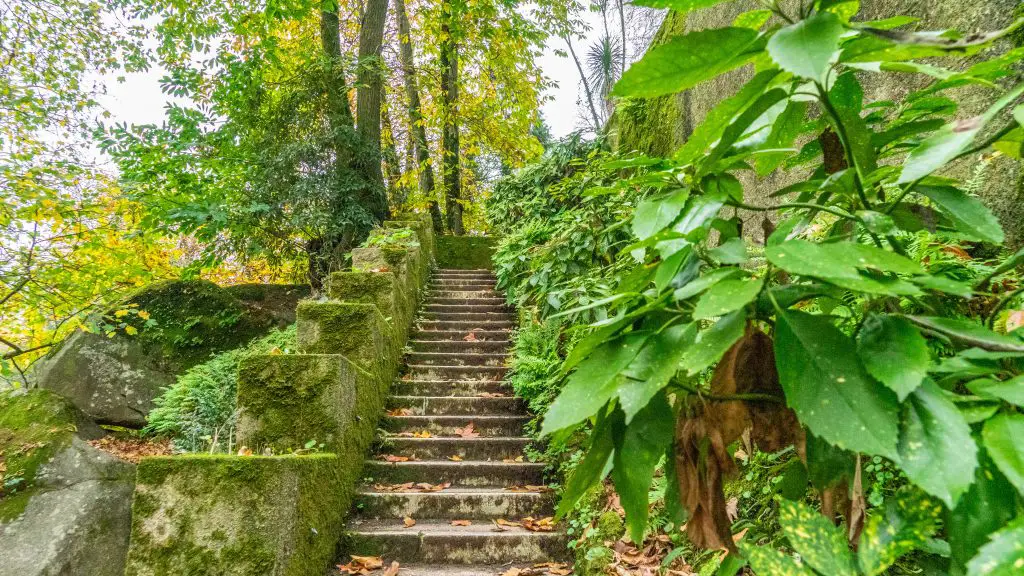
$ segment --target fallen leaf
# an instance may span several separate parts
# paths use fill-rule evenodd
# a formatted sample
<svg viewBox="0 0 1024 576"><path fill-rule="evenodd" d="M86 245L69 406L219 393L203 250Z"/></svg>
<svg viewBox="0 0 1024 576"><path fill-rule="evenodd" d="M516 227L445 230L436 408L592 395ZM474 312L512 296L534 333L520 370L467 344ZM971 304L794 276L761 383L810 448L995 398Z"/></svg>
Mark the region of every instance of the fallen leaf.
<svg viewBox="0 0 1024 576"><path fill-rule="evenodd" d="M351 574L369 574L370 571L379 569L383 567L383 561L381 557L365 556L359 556L353 555L351 561L347 564L337 566L338 570Z"/></svg>
<svg viewBox="0 0 1024 576"><path fill-rule="evenodd" d="M396 576L399 574L399 570L400 566L398 561L393 561L389 567L389 568L385 570L382 574L382 576Z"/></svg>
<svg viewBox="0 0 1024 576"><path fill-rule="evenodd" d="M504 463L520 463L524 462L524 460L523 456L519 456L515 458L506 458L501 461Z"/></svg>
<svg viewBox="0 0 1024 576"><path fill-rule="evenodd" d="M501 393L497 392L483 392L478 396L484 398L502 398L507 397L506 394Z"/></svg>
<svg viewBox="0 0 1024 576"><path fill-rule="evenodd" d="M448 460L455 462L459 462L464 461L462 457L457 455L453 455L448 457Z"/></svg>
<svg viewBox="0 0 1024 576"><path fill-rule="evenodd" d="M469 332L463 339L465 341L470 342L474 342L478 341L475 334L473 332Z"/></svg>
<svg viewBox="0 0 1024 576"><path fill-rule="evenodd" d="M522 527L528 530L536 532L550 532L554 530L554 519L550 517L537 520L531 517L522 518Z"/></svg>
<svg viewBox="0 0 1024 576"><path fill-rule="evenodd" d="M481 435L475 431L475 427L474 423L470 422L465 428L455 430L455 434L463 438L476 438Z"/></svg>
<svg viewBox="0 0 1024 576"><path fill-rule="evenodd" d="M387 412L387 416L397 417L410 416L412 411L408 408L397 408Z"/></svg>
<svg viewBox="0 0 1024 576"><path fill-rule="evenodd" d="M727 516L732 523L737 519L738 515L738 498L734 497L729 499L726 503L726 512Z"/></svg>
<svg viewBox="0 0 1024 576"><path fill-rule="evenodd" d="M408 528L412 527L416 525L416 520L408 516L407 516L403 518L403 523L406 528Z"/></svg>
<svg viewBox="0 0 1024 576"><path fill-rule="evenodd" d="M389 454L381 455L381 459L387 462L392 463L396 463L407 462L415 458L404 456L400 456Z"/></svg>
<svg viewBox="0 0 1024 576"><path fill-rule="evenodd" d="M452 520L450 524L453 526L461 526L463 527L472 525L472 522L469 520Z"/></svg>

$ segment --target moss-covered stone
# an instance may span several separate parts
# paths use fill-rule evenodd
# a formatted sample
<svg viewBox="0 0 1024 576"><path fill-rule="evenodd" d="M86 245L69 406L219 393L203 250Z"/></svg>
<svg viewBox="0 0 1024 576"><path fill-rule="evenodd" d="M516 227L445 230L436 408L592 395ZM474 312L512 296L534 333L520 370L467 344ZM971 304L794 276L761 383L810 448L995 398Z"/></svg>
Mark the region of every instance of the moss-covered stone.
<svg viewBox="0 0 1024 576"><path fill-rule="evenodd" d="M352 269L357 272L390 272L394 274L400 287L409 295L410 302L418 303L420 288L418 269L420 253L420 246L410 247L386 246L374 246L359 248L352 251L353 264Z"/></svg>
<svg viewBox="0 0 1024 576"><path fill-rule="evenodd" d="M375 375L386 383L395 376L401 343L397 339L395 332L375 305L369 304L328 301L302 301L297 310L297 331L296 344L299 352L309 354L341 354L361 368Z"/></svg>
<svg viewBox="0 0 1024 576"><path fill-rule="evenodd" d="M264 457L196 456L145 459L139 466L133 508L132 533L125 576L205 575L228 576L304 576L326 572L342 529L343 512L352 499L351 483L345 481L346 471L335 454L304 456Z"/></svg>
<svg viewBox="0 0 1024 576"><path fill-rule="evenodd" d="M345 302L370 304L375 305L395 331L395 335L404 341L411 323L414 311L408 299L409 295L399 284L395 275L387 272L339 272L330 275L327 284L327 294L330 299Z"/></svg>
<svg viewBox="0 0 1024 576"><path fill-rule="evenodd" d="M441 236L436 239L436 259L438 267L444 269L489 269L493 267L492 259L497 240L491 237L471 236Z"/></svg>
<svg viewBox="0 0 1024 576"><path fill-rule="evenodd" d="M238 442L259 453L268 448L275 453L284 453L301 449L310 442L326 445L330 451L360 460L363 451L370 445L376 422L383 408L386 389L378 379L353 364L342 355L267 355L248 358L240 365L237 400L240 413L236 430Z"/></svg>

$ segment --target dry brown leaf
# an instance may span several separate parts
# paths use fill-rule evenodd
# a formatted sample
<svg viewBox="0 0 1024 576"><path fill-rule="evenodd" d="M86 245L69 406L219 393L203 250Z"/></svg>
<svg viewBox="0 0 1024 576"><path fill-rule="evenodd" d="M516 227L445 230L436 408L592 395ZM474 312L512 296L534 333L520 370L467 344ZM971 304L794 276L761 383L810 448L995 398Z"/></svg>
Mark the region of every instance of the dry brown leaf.
<svg viewBox="0 0 1024 576"><path fill-rule="evenodd" d="M456 435L463 438L476 438L481 435L475 431L475 427L474 423L470 422L465 428L457 429L455 432Z"/></svg>
<svg viewBox="0 0 1024 576"><path fill-rule="evenodd" d="M508 396L503 393L495 392L484 392L480 393L479 397L486 398L503 398Z"/></svg>
<svg viewBox="0 0 1024 576"><path fill-rule="evenodd" d="M381 455L381 459L387 462L392 463L396 463L407 462L416 459L413 457L401 456L389 454Z"/></svg>
<svg viewBox="0 0 1024 576"><path fill-rule="evenodd" d="M549 492L554 491L547 486L529 485L514 485L503 488L505 491L514 492Z"/></svg>
<svg viewBox="0 0 1024 576"><path fill-rule="evenodd" d="M512 567L501 574L501 576L522 576L523 572L520 568Z"/></svg>
<svg viewBox="0 0 1024 576"><path fill-rule="evenodd" d="M503 527L517 527L521 526L521 523L517 522L510 521L503 518L500 518L494 521L496 524Z"/></svg>
<svg viewBox="0 0 1024 576"><path fill-rule="evenodd" d="M412 527L416 525L416 520L408 516L406 516L403 520L404 528L408 528Z"/></svg>
<svg viewBox="0 0 1024 576"><path fill-rule="evenodd" d="M459 462L464 461L462 457L458 455L453 455L448 457L448 460L455 462Z"/></svg>
<svg viewBox="0 0 1024 576"><path fill-rule="evenodd" d="M387 413L388 416L397 417L410 416L412 413L409 408L397 408L389 411Z"/></svg>
<svg viewBox="0 0 1024 576"><path fill-rule="evenodd" d="M477 337L476 336L473 332L469 332L463 339L465 341L470 342L474 342L478 341Z"/></svg>
<svg viewBox="0 0 1024 576"><path fill-rule="evenodd" d="M381 576L398 576L399 572L400 565L398 561L393 561L389 567L383 572Z"/></svg>
<svg viewBox="0 0 1024 576"><path fill-rule="evenodd" d="M156 441L138 438L127 438L112 436L107 436L96 440L89 440L88 443L93 447L113 455L120 459L137 464L145 457L171 455L173 451L170 440ZM0 477L3 473L3 462L2 455L0 455Z"/></svg>
<svg viewBox="0 0 1024 576"><path fill-rule="evenodd" d="M381 557L367 556L359 556L353 555L351 560L348 564L336 566L339 571L350 574L368 574L372 571L383 567L383 561Z"/></svg>
<svg viewBox="0 0 1024 576"><path fill-rule="evenodd" d="M505 458L501 461L504 463L523 463L524 461L524 457L522 456L517 456L519 457L511 458Z"/></svg>
<svg viewBox="0 0 1024 576"><path fill-rule="evenodd" d="M726 503L726 512L727 516L732 523L738 518L738 498L734 497L729 499Z"/></svg>
<svg viewBox="0 0 1024 576"><path fill-rule="evenodd" d="M463 527L470 526L472 525L472 521L463 519L459 519L457 520L452 520L450 524L453 526L459 526Z"/></svg>
<svg viewBox="0 0 1024 576"><path fill-rule="evenodd" d="M554 530L554 519L550 517L537 520L531 517L522 518L522 527L528 530L536 532L550 532Z"/></svg>

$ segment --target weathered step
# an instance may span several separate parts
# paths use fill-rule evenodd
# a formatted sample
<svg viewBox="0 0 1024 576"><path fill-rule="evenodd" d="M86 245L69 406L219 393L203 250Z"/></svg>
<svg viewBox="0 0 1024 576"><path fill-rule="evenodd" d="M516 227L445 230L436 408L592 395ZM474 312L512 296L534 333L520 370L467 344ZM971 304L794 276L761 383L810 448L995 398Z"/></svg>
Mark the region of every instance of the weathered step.
<svg viewBox="0 0 1024 576"><path fill-rule="evenodd" d="M506 340L486 340L478 337L474 333L473 340L466 340L466 335L456 339L450 340L411 340L408 344L413 351L419 353L454 353L467 354L490 353L507 353L512 341Z"/></svg>
<svg viewBox="0 0 1024 576"><path fill-rule="evenodd" d="M453 320L442 320L420 319L416 324L419 330L428 331L462 331L464 337L469 331L478 330L486 332L505 330L509 330L516 326L514 322L507 320L475 321Z"/></svg>
<svg viewBox="0 0 1024 576"><path fill-rule="evenodd" d="M402 564L400 568L400 576L502 576L508 573L511 568L518 568L524 571L531 567L534 563L519 563L507 564L477 565L456 566L444 564ZM332 568L328 576L350 576L347 574ZM345 557L342 561L347 561L349 557Z"/></svg>
<svg viewBox="0 0 1024 576"><path fill-rule="evenodd" d="M444 314L486 313L513 315L508 306L504 304L440 304L428 303L423 306L421 310L425 313Z"/></svg>
<svg viewBox="0 0 1024 576"><path fill-rule="evenodd" d="M475 431L483 437L499 437L518 436L522 434L524 425L530 420L530 416L504 415L482 416L386 416L380 421L383 429L394 434L399 434L405 432L428 432L435 436L450 437L456 435L458 430L464 430L468 424L473 423Z"/></svg>
<svg viewBox="0 0 1024 576"><path fill-rule="evenodd" d="M391 520L409 517L416 520L439 519L443 520L464 519L485 521L502 518L513 521L526 517L542 518L554 515L552 494L536 492L515 492L494 488L485 489L449 488L439 492L382 492L369 488L356 494L355 507L359 518L369 520Z"/></svg>
<svg viewBox="0 0 1024 576"><path fill-rule="evenodd" d="M511 397L463 397L441 396L435 397L413 396L392 396L388 401L388 407L393 410L400 409L407 411L409 415L505 415L526 414L526 407L522 399Z"/></svg>
<svg viewBox="0 0 1024 576"><path fill-rule="evenodd" d="M438 312L424 311L419 315L423 320L430 321L467 322L511 322L515 319L515 315L505 312L459 312L455 313L447 312Z"/></svg>
<svg viewBox="0 0 1024 576"><path fill-rule="evenodd" d="M472 381L428 380L398 380L392 385L391 392L396 395L415 396L426 396L471 397L499 393L510 397L514 394L511 386L502 382L494 381Z"/></svg>
<svg viewBox="0 0 1024 576"><path fill-rule="evenodd" d="M509 330L498 330L478 329L477 323L469 323L472 327L465 329L457 327L450 329L429 329L430 326L439 326L441 323L431 322L419 322L419 329L413 335L414 341L463 341L472 331L475 341L500 341L508 343Z"/></svg>
<svg viewBox="0 0 1024 576"><path fill-rule="evenodd" d="M438 297L427 297L425 301L427 305L440 305L451 306L474 305L478 306L485 305L507 307L506 299L501 297L454 297L440 296Z"/></svg>
<svg viewBox="0 0 1024 576"><path fill-rule="evenodd" d="M406 355L406 362L411 365L458 366L503 366L508 359L508 353L493 353L487 352L481 353L459 352L411 352Z"/></svg>
<svg viewBox="0 0 1024 576"><path fill-rule="evenodd" d="M541 562L566 557L567 537L561 532L533 532L516 526L502 531L494 531L494 524L481 522L466 526L453 526L447 521L420 521L411 528L405 528L400 519L381 521L352 522L349 526L349 552L358 555L382 556L386 562L395 561L402 563L432 563L449 565L494 564L525 562Z"/></svg>
<svg viewBox="0 0 1024 576"><path fill-rule="evenodd" d="M496 283L492 281L488 281L469 279L440 279L438 280L432 280L428 287L431 292L438 291L494 291L496 288Z"/></svg>
<svg viewBox="0 0 1024 576"><path fill-rule="evenodd" d="M495 275L488 273L459 274L445 273L436 273L430 279L434 281L449 281L456 280L475 281L496 283L497 279Z"/></svg>
<svg viewBox="0 0 1024 576"><path fill-rule="evenodd" d="M397 484L409 482L427 482L431 484L450 483L454 486L465 487L499 487L537 485L543 483L543 470L545 465L541 463L515 463L476 461L469 460L458 462L435 460L400 462L393 463L376 460L368 460L364 466L363 475L374 483Z"/></svg>
<svg viewBox="0 0 1024 576"><path fill-rule="evenodd" d="M408 364L410 379L417 380L492 380L497 381L502 380L509 370L506 366L450 366L415 364Z"/></svg>
<svg viewBox="0 0 1024 576"><path fill-rule="evenodd" d="M499 461L524 457L524 451L532 442L531 438L521 437L440 438L423 438L389 437L387 441L387 447L383 449L386 453L415 458L419 460L445 460L455 456L466 461Z"/></svg>
<svg viewBox="0 0 1024 576"><path fill-rule="evenodd" d="M479 289L463 289L455 288L451 289L433 290L428 287L423 296L425 302L444 299L464 300L481 299L500 299L505 302L505 297L500 293L491 288Z"/></svg>

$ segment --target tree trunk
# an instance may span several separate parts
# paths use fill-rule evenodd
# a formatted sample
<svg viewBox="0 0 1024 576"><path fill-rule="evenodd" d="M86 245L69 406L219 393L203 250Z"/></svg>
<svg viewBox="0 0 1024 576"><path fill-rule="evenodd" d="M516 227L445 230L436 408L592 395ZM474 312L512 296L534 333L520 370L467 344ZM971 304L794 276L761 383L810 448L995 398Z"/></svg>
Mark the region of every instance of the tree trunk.
<svg viewBox="0 0 1024 576"><path fill-rule="evenodd" d="M366 157L359 160L363 172L369 183L361 193L360 203L367 208L379 223L388 217L388 208L381 165L381 113L383 93L383 61L381 57L383 38L389 0L368 0L365 5L360 32L358 56L356 126L366 150Z"/></svg>
<svg viewBox="0 0 1024 576"><path fill-rule="evenodd" d="M429 199L434 197L435 191L434 174L422 111L414 58L414 53L411 35L411 28L406 9L405 0L395 0L395 7L398 24L400 51L400 60L403 71L404 81L409 110L410 138L418 166L417 170L419 190L424 197Z"/></svg>
<svg viewBox="0 0 1024 576"><path fill-rule="evenodd" d="M624 0L618 0L618 9L620 21L621 34L622 50L621 62L620 79L625 74L628 56L627 47L627 42L626 21L624 13Z"/></svg>
<svg viewBox="0 0 1024 576"><path fill-rule="evenodd" d="M567 34L564 38L568 46L573 59L580 75L585 91L590 111L592 115L595 133L600 133L602 126L594 101L593 93L586 75L575 51L571 42L571 38Z"/></svg>
<svg viewBox="0 0 1024 576"><path fill-rule="evenodd" d="M381 121L383 129L382 136L382 158L387 178L387 188L390 204L396 211L400 212L406 198L406 193L401 182L402 172L397 149L393 125L390 116L390 109L386 96L383 100L381 115Z"/></svg>
<svg viewBox="0 0 1024 576"><path fill-rule="evenodd" d="M441 43L440 56L443 126L442 139L443 161L443 176L445 191L445 207L448 229L454 235L464 235L461 199L461 179L458 113L458 93L459 73L458 50L451 25L455 15L451 0L444 0L442 7Z"/></svg>

